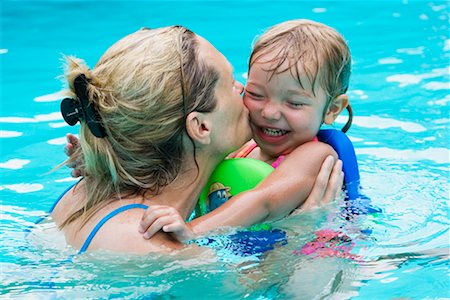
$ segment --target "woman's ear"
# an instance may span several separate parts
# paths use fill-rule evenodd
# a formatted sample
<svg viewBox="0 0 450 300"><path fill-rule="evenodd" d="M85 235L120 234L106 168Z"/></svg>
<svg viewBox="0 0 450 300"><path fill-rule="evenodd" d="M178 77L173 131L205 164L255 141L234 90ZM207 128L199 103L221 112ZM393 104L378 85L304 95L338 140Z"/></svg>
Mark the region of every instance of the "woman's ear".
<svg viewBox="0 0 450 300"><path fill-rule="evenodd" d="M340 113L342 112L342 110L346 108L348 104L348 97L346 94L342 94L333 99L333 100L330 104L326 113L324 117L324 123L328 125L332 124Z"/></svg>
<svg viewBox="0 0 450 300"><path fill-rule="evenodd" d="M186 118L186 129L188 134L194 142L206 145L210 143L211 141L212 122L209 119L207 114L198 112L190 112Z"/></svg>

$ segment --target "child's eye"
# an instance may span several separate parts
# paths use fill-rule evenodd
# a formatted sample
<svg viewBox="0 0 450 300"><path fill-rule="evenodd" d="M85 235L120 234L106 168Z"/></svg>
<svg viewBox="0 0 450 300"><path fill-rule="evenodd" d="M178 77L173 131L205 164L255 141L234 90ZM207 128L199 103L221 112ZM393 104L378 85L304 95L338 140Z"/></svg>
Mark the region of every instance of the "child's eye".
<svg viewBox="0 0 450 300"><path fill-rule="evenodd" d="M246 89L245 91L245 95L246 94L252 98L257 99L263 99L264 97L264 96L259 94L252 91L250 91Z"/></svg>
<svg viewBox="0 0 450 300"><path fill-rule="evenodd" d="M295 102L288 102L289 105L294 108L300 108L304 105L303 103Z"/></svg>

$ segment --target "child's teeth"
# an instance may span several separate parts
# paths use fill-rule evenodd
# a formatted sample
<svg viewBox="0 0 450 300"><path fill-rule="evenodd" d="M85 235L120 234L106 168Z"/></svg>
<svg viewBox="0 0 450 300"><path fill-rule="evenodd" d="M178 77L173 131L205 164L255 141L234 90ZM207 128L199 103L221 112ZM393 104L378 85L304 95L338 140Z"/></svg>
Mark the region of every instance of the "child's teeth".
<svg viewBox="0 0 450 300"><path fill-rule="evenodd" d="M264 133L271 136L280 136L286 133L286 131L278 129L264 128L263 129Z"/></svg>

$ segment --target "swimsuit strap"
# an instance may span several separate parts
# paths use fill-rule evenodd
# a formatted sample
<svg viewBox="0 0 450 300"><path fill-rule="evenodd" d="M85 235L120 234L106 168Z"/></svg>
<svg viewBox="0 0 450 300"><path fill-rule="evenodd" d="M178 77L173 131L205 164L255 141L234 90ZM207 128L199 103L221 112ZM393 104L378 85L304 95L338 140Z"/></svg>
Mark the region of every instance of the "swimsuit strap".
<svg viewBox="0 0 450 300"><path fill-rule="evenodd" d="M245 147L243 147L234 157L235 158L244 158L248 156L257 146L256 142L252 141L243 146ZM276 160L275 162L270 165L274 168L277 168L282 161L285 157L285 155L280 155ZM318 137L314 137L312 141L318 141Z"/></svg>
<svg viewBox="0 0 450 300"><path fill-rule="evenodd" d="M243 146L243 148L233 157L236 158L243 158L248 156L257 146L257 144L253 141L252 141Z"/></svg>
<svg viewBox="0 0 450 300"><path fill-rule="evenodd" d="M81 180L71 185L67 188L64 190L51 207L49 211L48 210L48 214L51 214L59 202L68 191L81 181Z"/></svg>
<svg viewBox="0 0 450 300"><path fill-rule="evenodd" d="M248 143L233 157L236 158L244 158L248 156L257 146L256 142L253 141ZM272 167L276 168L281 162L284 158L286 156L282 155L277 158L277 159L272 165Z"/></svg>
<svg viewBox="0 0 450 300"><path fill-rule="evenodd" d="M146 209L148 208L148 206L143 204L130 204L118 208L114 210L100 220L100 222L96 225L87 238L80 250L78 254L80 254L86 251L90 244L92 240L101 227L110 219L120 213L124 211L137 208Z"/></svg>
<svg viewBox="0 0 450 300"><path fill-rule="evenodd" d="M277 168L282 161L285 157L285 155L280 155L275 162L270 165L274 168Z"/></svg>
<svg viewBox="0 0 450 300"><path fill-rule="evenodd" d="M35 226L43 221L48 217L49 217L59 202L67 192L77 184L79 183L79 181L71 185L67 188L64 191L57 199L53 204L49 210L49 211L45 213L46 214L40 217L31 225L24 229L24 231L27 237L31 232L31 231Z"/></svg>

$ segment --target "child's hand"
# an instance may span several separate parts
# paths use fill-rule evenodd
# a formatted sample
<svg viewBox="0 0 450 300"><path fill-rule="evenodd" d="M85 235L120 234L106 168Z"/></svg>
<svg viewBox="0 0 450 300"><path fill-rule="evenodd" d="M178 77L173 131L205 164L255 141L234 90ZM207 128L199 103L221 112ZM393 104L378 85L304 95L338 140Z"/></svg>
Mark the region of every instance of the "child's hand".
<svg viewBox="0 0 450 300"><path fill-rule="evenodd" d="M141 220L139 228L139 232L142 233L144 238L147 239L151 238L154 234L161 230L167 233L169 233L179 241L182 242L192 239L195 236L192 230L189 226L184 220L176 209L170 206L162 205L150 205L144 214Z"/></svg>
<svg viewBox="0 0 450 300"><path fill-rule="evenodd" d="M328 156L323 163L319 173L317 177L312 190L306 201L305 201L301 207L301 210L305 210L320 206L325 205L336 199L341 195L344 177L344 173L342 171L342 161L340 160L335 161L332 156Z"/></svg>
<svg viewBox="0 0 450 300"><path fill-rule="evenodd" d="M66 164L68 167L73 169L71 172L71 176L75 178L79 177L84 175L84 170L82 169L83 161L82 154L81 156L79 141L77 137L69 133L69 134L66 135L67 140L67 144L66 144L64 149L65 153L69 158L68 162Z"/></svg>

